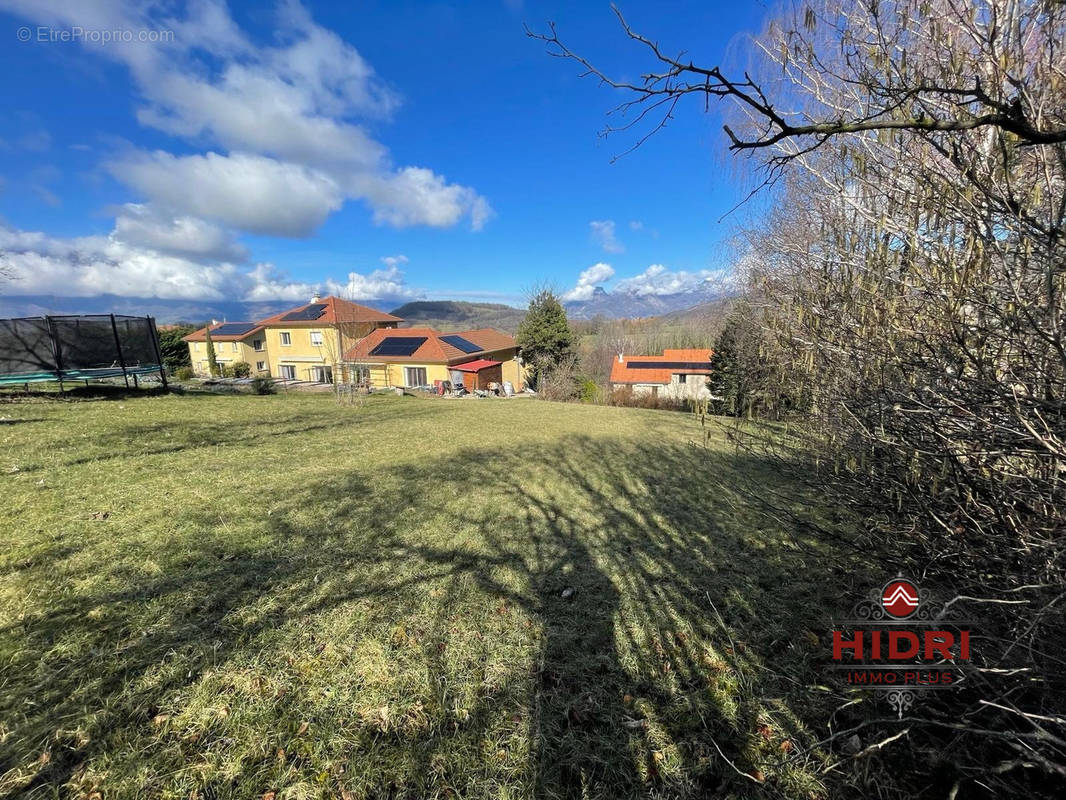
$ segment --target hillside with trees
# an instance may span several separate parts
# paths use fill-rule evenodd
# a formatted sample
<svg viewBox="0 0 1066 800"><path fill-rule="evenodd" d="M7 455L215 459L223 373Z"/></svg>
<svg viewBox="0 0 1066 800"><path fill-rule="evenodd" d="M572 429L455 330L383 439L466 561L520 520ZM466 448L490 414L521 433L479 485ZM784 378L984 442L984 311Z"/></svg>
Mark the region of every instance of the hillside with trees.
<svg viewBox="0 0 1066 800"><path fill-rule="evenodd" d="M407 303L388 312L403 319L407 325L431 327L445 331L491 327L509 333L515 333L525 314L525 310L502 304L444 300L440 301L416 301Z"/></svg>

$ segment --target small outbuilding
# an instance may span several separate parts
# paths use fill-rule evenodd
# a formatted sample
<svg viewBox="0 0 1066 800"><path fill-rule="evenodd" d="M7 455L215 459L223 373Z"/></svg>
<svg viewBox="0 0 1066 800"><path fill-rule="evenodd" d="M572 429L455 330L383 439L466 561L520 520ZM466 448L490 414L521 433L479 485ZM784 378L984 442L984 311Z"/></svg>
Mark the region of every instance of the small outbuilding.
<svg viewBox="0 0 1066 800"><path fill-rule="evenodd" d="M613 364L610 381L613 389L629 388L636 395L651 394L655 396L678 400L691 399L707 399L712 396L707 382L711 372L710 365L711 349L665 349L661 355L627 356L621 353Z"/></svg>
<svg viewBox="0 0 1066 800"><path fill-rule="evenodd" d="M458 372L460 376L460 381L452 380L453 384L461 382L465 389L470 392L476 389L488 389L490 383L502 384L503 380L502 373L502 362L489 359L478 359L455 365L450 368L453 372Z"/></svg>

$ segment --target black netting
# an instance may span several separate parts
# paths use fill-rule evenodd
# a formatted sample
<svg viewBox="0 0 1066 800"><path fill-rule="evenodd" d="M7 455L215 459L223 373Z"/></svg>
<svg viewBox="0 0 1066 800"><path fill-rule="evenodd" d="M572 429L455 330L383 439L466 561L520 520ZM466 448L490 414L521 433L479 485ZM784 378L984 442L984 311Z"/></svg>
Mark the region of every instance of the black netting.
<svg viewBox="0 0 1066 800"><path fill-rule="evenodd" d="M0 375L47 372L51 372L56 369L47 319L30 317L29 319L0 319Z"/></svg>
<svg viewBox="0 0 1066 800"><path fill-rule="evenodd" d="M133 317L116 318L116 326L118 333L127 367L132 366L158 365L159 359L155 346L154 333L154 322L147 318Z"/></svg>
<svg viewBox="0 0 1066 800"><path fill-rule="evenodd" d="M115 336L110 317L57 317L52 320L55 334L59 343L59 353L62 370L86 370L120 366L120 359Z"/></svg>
<svg viewBox="0 0 1066 800"><path fill-rule="evenodd" d="M0 320L0 376L45 372L54 372L58 369L64 372L100 370L157 366L159 361L155 340L154 320L146 317L117 317L94 315Z"/></svg>

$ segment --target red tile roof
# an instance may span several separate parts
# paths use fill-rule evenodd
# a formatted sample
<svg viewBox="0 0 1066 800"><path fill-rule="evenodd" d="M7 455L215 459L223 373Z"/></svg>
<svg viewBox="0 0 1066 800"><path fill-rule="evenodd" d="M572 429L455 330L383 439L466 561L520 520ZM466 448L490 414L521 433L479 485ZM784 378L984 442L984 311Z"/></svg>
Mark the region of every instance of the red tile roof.
<svg viewBox="0 0 1066 800"><path fill-rule="evenodd" d="M612 364L610 383L669 384L673 374L710 374L710 358L713 352L710 348L694 349L665 349L661 355L647 356L622 356L621 362L616 358ZM642 364L663 364L663 367L636 367L631 365Z"/></svg>
<svg viewBox="0 0 1066 800"><path fill-rule="evenodd" d="M258 323L264 326L313 327L341 322L403 322L401 318L355 303L333 296L318 299L318 303L326 306L322 315L315 320L282 320L285 316L302 310L312 303L306 303L262 320Z"/></svg>
<svg viewBox="0 0 1066 800"><path fill-rule="evenodd" d="M262 331L263 327L260 323L243 334L231 335L215 334L214 331L224 325L229 324L246 324L251 325L254 323L235 323L220 322L211 325L212 335L212 341L239 341L252 336ZM182 340L186 342L202 342L206 340L205 331L208 329L205 327L183 337Z"/></svg>
<svg viewBox="0 0 1066 800"><path fill-rule="evenodd" d="M506 334L491 328L466 331L440 332L426 326L396 329L377 328L358 342L344 356L344 361L433 363L446 364L461 363L475 359L481 356L503 350L511 350L516 347L514 339ZM424 337L425 340L411 356L372 356L372 352L386 337ZM442 336L459 336L482 349L468 354L441 339Z"/></svg>

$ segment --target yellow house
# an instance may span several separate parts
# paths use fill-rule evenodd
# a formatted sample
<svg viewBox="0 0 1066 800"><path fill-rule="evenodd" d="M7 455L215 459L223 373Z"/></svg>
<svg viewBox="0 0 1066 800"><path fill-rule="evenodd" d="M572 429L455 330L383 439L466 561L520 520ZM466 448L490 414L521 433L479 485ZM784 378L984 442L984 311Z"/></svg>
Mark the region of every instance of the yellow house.
<svg viewBox="0 0 1066 800"><path fill-rule="evenodd" d="M491 328L443 334L431 328L376 329L346 352L343 362L355 372L359 372L371 388L434 386L435 381L462 382L468 390L487 387L489 383L510 382L518 392L524 386L524 372L514 339L506 334Z"/></svg>
<svg viewBox="0 0 1066 800"><path fill-rule="evenodd" d="M342 355L368 334L383 328L395 328L402 320L386 313L333 296L322 298L314 296L309 303L262 320L257 324L264 330L270 374L275 378L323 383L333 383L335 369L341 364ZM337 375L343 380L346 375Z"/></svg>
<svg viewBox="0 0 1066 800"><path fill-rule="evenodd" d="M249 364L252 374L268 372L269 368L264 328L261 324L250 322L223 322L210 325L212 341L219 368L241 362ZM210 372L206 344L206 328L194 332L182 339L188 344L191 363L195 374L202 377L210 377Z"/></svg>

